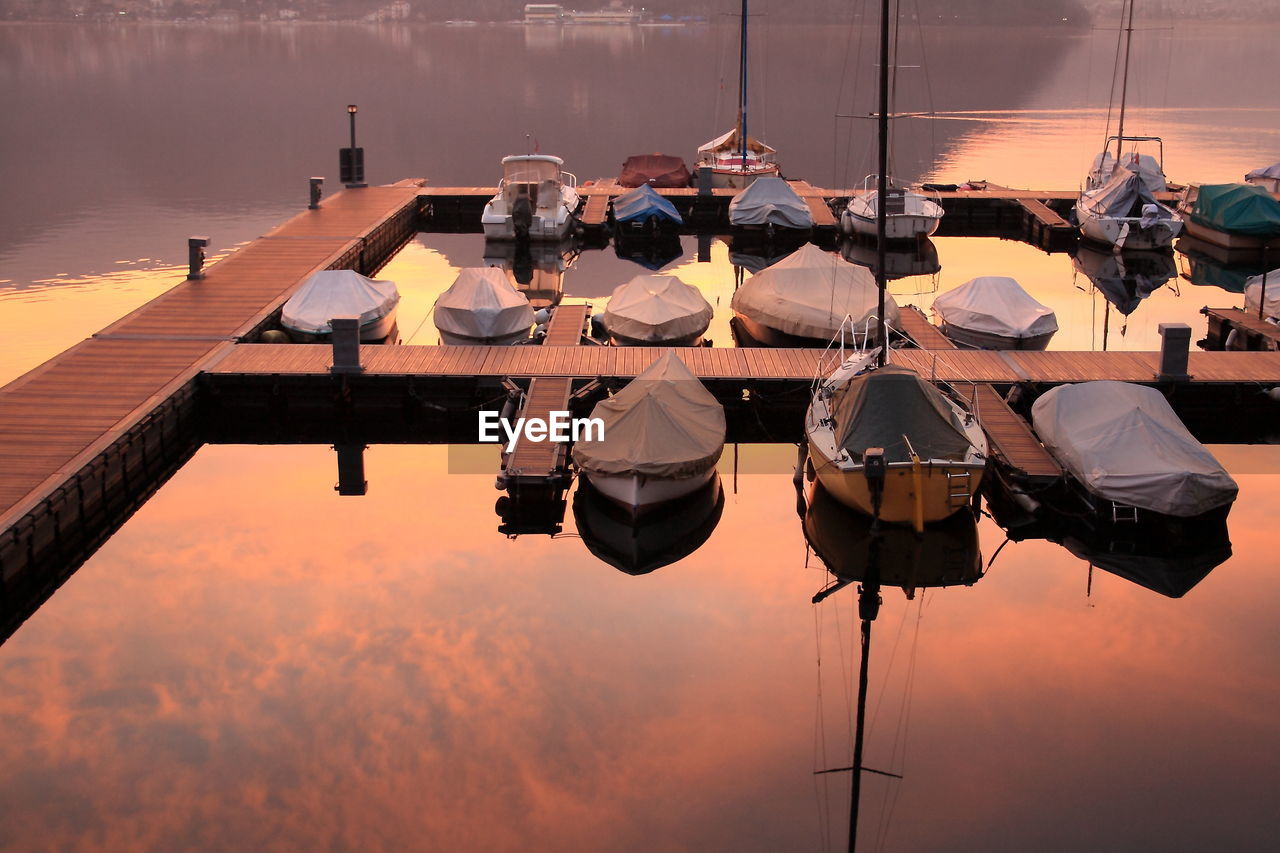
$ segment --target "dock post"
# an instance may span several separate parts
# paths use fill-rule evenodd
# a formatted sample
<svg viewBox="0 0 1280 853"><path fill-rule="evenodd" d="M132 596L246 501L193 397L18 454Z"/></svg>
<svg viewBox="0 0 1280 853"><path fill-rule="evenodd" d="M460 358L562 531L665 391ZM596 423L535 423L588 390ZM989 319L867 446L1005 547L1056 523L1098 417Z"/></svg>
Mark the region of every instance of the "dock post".
<svg viewBox="0 0 1280 853"><path fill-rule="evenodd" d="M1191 327L1184 323L1160 323L1157 328L1162 339L1160 355L1160 369L1156 379L1163 382L1172 381L1186 381L1191 378L1187 372L1191 337Z"/></svg>
<svg viewBox="0 0 1280 853"><path fill-rule="evenodd" d="M712 188L713 188L711 167L707 166L702 166L698 168L697 190L698 195L704 197L708 197L712 195Z"/></svg>
<svg viewBox="0 0 1280 853"><path fill-rule="evenodd" d="M360 362L360 322L359 317L339 317L331 319L333 360L331 374L348 374L364 372Z"/></svg>
<svg viewBox="0 0 1280 853"><path fill-rule="evenodd" d="M210 238L202 236L190 236L188 241L189 270L187 280L202 280L205 276L203 269L205 258L205 250L210 244Z"/></svg>
<svg viewBox="0 0 1280 853"><path fill-rule="evenodd" d="M310 198L309 209L314 210L319 208L322 195L322 186L324 182L324 177L318 176L312 176L310 179Z"/></svg>
<svg viewBox="0 0 1280 853"><path fill-rule="evenodd" d="M362 444L342 443L334 446L337 455L338 473L339 480L334 489L342 496L363 496L367 494L367 482L365 478L363 456L366 446Z"/></svg>

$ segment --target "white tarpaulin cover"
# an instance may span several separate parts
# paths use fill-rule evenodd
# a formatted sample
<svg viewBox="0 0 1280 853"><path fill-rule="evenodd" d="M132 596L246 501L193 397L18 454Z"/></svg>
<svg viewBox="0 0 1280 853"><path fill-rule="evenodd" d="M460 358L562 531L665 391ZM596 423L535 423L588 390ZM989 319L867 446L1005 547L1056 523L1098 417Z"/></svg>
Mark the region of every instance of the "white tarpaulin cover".
<svg viewBox="0 0 1280 853"><path fill-rule="evenodd" d="M534 323L533 311L526 296L515 289L510 283L504 271L496 267L462 269L453 283L437 300L434 309L434 323L443 332L478 339L500 338L528 330Z"/></svg>
<svg viewBox="0 0 1280 853"><path fill-rule="evenodd" d="M704 144L698 148L698 155L709 154L722 151L729 152L741 152L741 138L737 126L724 134ZM749 135L747 135L747 150L763 154L769 154L776 153L775 149Z"/></svg>
<svg viewBox="0 0 1280 853"><path fill-rule="evenodd" d="M1146 387L1112 380L1063 385L1046 392L1032 407L1032 421L1038 435L1055 456L1087 489L1108 500L1182 518L1195 516L1234 501L1238 490L1236 483L1209 452L1187 430L1159 391Z"/></svg>
<svg viewBox="0 0 1280 853"><path fill-rule="evenodd" d="M313 274L291 297L282 308L282 324L291 329L310 334L328 334L332 332L330 321L335 317L358 316L362 327L390 313L398 305L399 295L394 282L370 279L352 270L324 270Z"/></svg>
<svg viewBox="0 0 1280 853"><path fill-rule="evenodd" d="M1147 188L1152 192L1165 192L1167 188L1165 176L1158 161L1153 156L1130 151L1123 154L1119 163L1120 167L1138 174Z"/></svg>
<svg viewBox="0 0 1280 853"><path fill-rule="evenodd" d="M812 227L812 215L807 205L784 179L773 177L762 177L756 179L747 189L740 193L730 202L729 211L730 223L735 226L772 224L783 227L800 229Z"/></svg>
<svg viewBox="0 0 1280 853"><path fill-rule="evenodd" d="M1106 217L1119 218L1140 215L1142 205L1157 203L1150 189L1139 174L1124 168L1117 168L1108 182L1102 186L1081 195L1077 204L1078 209L1099 218Z"/></svg>
<svg viewBox="0 0 1280 853"><path fill-rule="evenodd" d="M1280 317L1280 268L1266 272L1266 290L1265 299L1266 305L1264 313L1265 317ZM1256 316L1262 299L1263 283L1263 274L1248 277L1245 286L1245 308L1246 312Z"/></svg>
<svg viewBox="0 0 1280 853"><path fill-rule="evenodd" d="M588 474L615 475L635 474L668 479L684 479L701 475L714 466L722 451L726 433L726 422L723 408L673 352L669 350L618 393L596 404L591 416L604 421L604 436L602 440L578 441L572 451L575 462Z"/></svg>
<svg viewBox="0 0 1280 853"><path fill-rule="evenodd" d="M946 323L959 328L1012 338L1029 338L1056 332L1058 326L1054 312L1034 299L1012 278L1000 276L983 276L971 280L937 297L933 304L933 311Z"/></svg>
<svg viewBox="0 0 1280 853"><path fill-rule="evenodd" d="M732 309L754 321L790 335L827 340L836 336L846 315L852 317L855 332L860 333L869 326L873 330L879 327L875 320L879 292L874 277L866 268L850 263L807 242L801 248L747 280L733 295ZM885 294L885 318L890 327L898 324L900 312L891 294Z"/></svg>
<svg viewBox="0 0 1280 853"><path fill-rule="evenodd" d="M1255 169L1246 174L1245 179L1246 181L1262 179L1280 180L1280 161L1267 167Z"/></svg>
<svg viewBox="0 0 1280 853"><path fill-rule="evenodd" d="M602 317L609 333L634 340L658 343L700 334L706 330L713 316L713 309L698 289L671 275L640 275L615 288Z"/></svg>

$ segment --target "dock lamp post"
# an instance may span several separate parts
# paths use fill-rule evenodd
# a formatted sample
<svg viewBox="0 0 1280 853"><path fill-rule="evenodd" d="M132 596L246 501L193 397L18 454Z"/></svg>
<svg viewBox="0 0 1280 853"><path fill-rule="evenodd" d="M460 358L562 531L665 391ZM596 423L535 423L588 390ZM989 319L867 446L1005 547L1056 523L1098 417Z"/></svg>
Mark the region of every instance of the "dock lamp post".
<svg viewBox="0 0 1280 853"><path fill-rule="evenodd" d="M359 107L355 104L349 104L347 108L350 124L350 147L340 149L340 179L347 188L360 188L368 186L364 180L364 162L363 149L356 146L356 114Z"/></svg>

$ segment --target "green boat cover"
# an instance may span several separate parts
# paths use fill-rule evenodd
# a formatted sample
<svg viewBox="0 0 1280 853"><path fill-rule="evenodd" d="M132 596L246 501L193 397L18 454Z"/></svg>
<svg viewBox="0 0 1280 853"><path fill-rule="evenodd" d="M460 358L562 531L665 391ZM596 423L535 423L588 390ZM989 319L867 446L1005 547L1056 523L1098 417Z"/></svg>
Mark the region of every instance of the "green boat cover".
<svg viewBox="0 0 1280 853"><path fill-rule="evenodd" d="M1201 185L1191 216L1194 221L1204 226L1231 233L1263 237L1280 236L1280 202L1260 186L1244 184Z"/></svg>
<svg viewBox="0 0 1280 853"><path fill-rule="evenodd" d="M867 447L882 447L886 463L906 462L911 459L908 441L925 463L931 460L962 461L972 445L944 395L934 386L909 369L890 365L855 378L836 392L833 404L835 428L841 446L855 459L860 459Z"/></svg>

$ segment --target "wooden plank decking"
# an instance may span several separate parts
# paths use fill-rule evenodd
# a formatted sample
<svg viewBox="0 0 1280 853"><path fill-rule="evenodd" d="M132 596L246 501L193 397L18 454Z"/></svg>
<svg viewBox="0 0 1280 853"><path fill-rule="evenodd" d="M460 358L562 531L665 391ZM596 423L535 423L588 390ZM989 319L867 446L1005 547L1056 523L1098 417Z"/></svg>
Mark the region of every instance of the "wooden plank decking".
<svg viewBox="0 0 1280 853"><path fill-rule="evenodd" d="M1280 326L1259 317L1254 313L1235 308L1206 308L1200 311L1209 318L1209 337L1216 341L1216 345L1235 351L1258 350L1273 350L1280 346ZM1230 347L1225 346L1233 331L1237 333ZM1280 280L1275 285L1280 288Z"/></svg>
<svg viewBox="0 0 1280 853"><path fill-rule="evenodd" d="M975 386L975 399L977 416L989 441L989 449L996 457L1001 458L1013 469L1025 477L1035 480L1052 480L1062 475L1063 469L1038 440L1025 420L1012 410L991 384L980 383Z"/></svg>
<svg viewBox="0 0 1280 853"><path fill-rule="evenodd" d="M922 310L913 305L901 307L899 323L900 330L910 338L919 348L929 350L939 349L944 350L956 348L953 342L945 336L939 328L928 321Z"/></svg>

